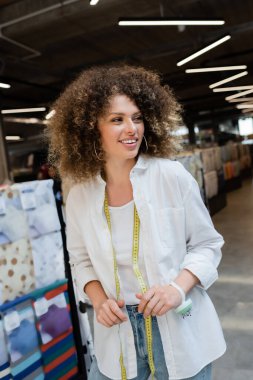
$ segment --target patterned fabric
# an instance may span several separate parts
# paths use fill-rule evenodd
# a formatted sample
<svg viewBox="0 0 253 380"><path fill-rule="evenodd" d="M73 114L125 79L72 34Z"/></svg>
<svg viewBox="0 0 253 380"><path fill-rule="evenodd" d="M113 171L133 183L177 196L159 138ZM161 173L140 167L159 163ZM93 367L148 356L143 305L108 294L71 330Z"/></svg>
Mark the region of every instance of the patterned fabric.
<svg viewBox="0 0 253 380"><path fill-rule="evenodd" d="M203 164L201 160L200 152L195 152L194 154L182 156L178 156L176 159L184 166L187 171L189 171L196 180L197 181L200 188L203 188L203 176L202 172L203 168Z"/></svg>
<svg viewBox="0 0 253 380"><path fill-rule="evenodd" d="M77 374L77 360L75 347L72 332L65 334L46 345L42 346L43 361L44 365L45 379L51 380L56 379L64 379L67 373L72 371Z"/></svg>
<svg viewBox="0 0 253 380"><path fill-rule="evenodd" d="M57 306L54 316L54 322L52 322L54 309L50 309L50 313L45 326L47 331L55 336L46 344L40 344L41 338L39 320L35 323L34 318L34 314L29 296L25 296L0 306L0 313L5 317L15 310L18 314L21 322L19 326L4 334L0 332L1 357L4 362L6 358L6 350L3 351L7 346L11 360L10 364L7 362L0 366L0 380L41 380L45 379L50 380L70 380L78 373L76 349L72 330L73 330L69 314L70 310L69 301L67 291L67 280L58 281L58 286L52 284L42 289L35 290L29 295L34 300L32 304L34 309L36 300L45 297L49 304ZM59 309L64 309L64 316L63 314L59 315ZM59 318L65 320L64 324L59 324ZM57 321L59 326L55 326ZM5 352L5 357L1 353ZM5 335L8 341L3 337Z"/></svg>
<svg viewBox="0 0 253 380"><path fill-rule="evenodd" d="M218 171L222 169L222 164L221 153L221 149L220 147L216 147L214 148L213 149L214 159L215 165L215 169Z"/></svg>
<svg viewBox="0 0 253 380"><path fill-rule="evenodd" d="M18 191L10 188L7 188L0 191L0 245L12 242L19 240L28 236L28 228L26 216L22 208L21 202Z"/></svg>
<svg viewBox="0 0 253 380"><path fill-rule="evenodd" d="M10 371L10 367L8 362L7 362L2 365L0 365L0 379L3 380L8 380L12 379L12 377Z"/></svg>
<svg viewBox="0 0 253 380"><path fill-rule="evenodd" d="M215 159L214 150L213 148L209 148L201 151L202 158L203 164L204 172L207 173L216 169L216 163Z"/></svg>
<svg viewBox="0 0 253 380"><path fill-rule="evenodd" d="M41 337L41 341L45 344L57 337L70 330L71 330L72 326L71 322L68 308L64 294L59 294L59 295L49 300L44 297L39 299L35 302L35 307L39 330ZM42 308L37 306L42 305Z"/></svg>
<svg viewBox="0 0 253 380"><path fill-rule="evenodd" d="M13 185L12 187L19 190L22 204L23 208L26 212L28 217L29 223L29 233L31 238L35 238L42 235L57 231L61 229L57 212L55 200L52 188L53 184L53 180L45 180L39 181L26 182Z"/></svg>
<svg viewBox="0 0 253 380"><path fill-rule="evenodd" d="M0 320L0 367L6 364L8 360L8 354L6 348L4 332L3 327L3 322L4 321Z"/></svg>
<svg viewBox="0 0 253 380"><path fill-rule="evenodd" d="M239 161L230 161L223 164L223 168L224 172L225 180L229 180L233 178L238 177L240 174L241 169Z"/></svg>
<svg viewBox="0 0 253 380"><path fill-rule="evenodd" d="M53 183L52 179L43 181L37 181L15 184L10 187L6 186L0 190L0 305L4 302L13 300L17 297L31 292L36 287L44 287L58 280L65 278L65 269L62 236L60 230L60 225L54 196L52 187ZM34 238L32 242L30 240Z"/></svg>
<svg viewBox="0 0 253 380"><path fill-rule="evenodd" d="M46 286L58 280L65 278L65 268L64 261L63 246L61 232L55 232L50 234L38 237L37 239L32 239L31 243L32 247L32 251L34 264L36 283L36 287L38 288Z"/></svg>
<svg viewBox="0 0 253 380"><path fill-rule="evenodd" d="M206 197L209 199L217 195L218 193L218 178L217 173L216 171L212 171L205 174L204 173L205 185Z"/></svg>
<svg viewBox="0 0 253 380"><path fill-rule="evenodd" d="M8 359L8 354L7 352L5 339L3 326L3 322L4 321L0 320L0 379L3 380L7 380L11 379L10 369L10 365Z"/></svg>
<svg viewBox="0 0 253 380"><path fill-rule="evenodd" d="M18 304L3 312L4 324L8 352L10 359L10 370L13 380L21 380L25 379L29 380L33 380L37 377L43 378L42 358L36 329L34 312L32 306L31 301L27 300Z"/></svg>
<svg viewBox="0 0 253 380"><path fill-rule="evenodd" d="M46 344L42 344L41 349L45 375L45 379L48 380L56 379L61 380L68 380L78 372L77 363L77 356L74 341L72 330L72 325L67 331L62 333L58 336L53 339ZM66 302L68 311L69 313L69 301L67 293L67 285L65 284L49 292L45 293L45 298L49 301L60 295L64 295ZM64 325L67 327L68 323Z"/></svg>
<svg viewBox="0 0 253 380"><path fill-rule="evenodd" d="M26 294L34 289L35 285L35 281L33 265L32 251L30 243L28 239L22 239L12 243L8 244L0 245L0 282L2 291L0 293L0 303L7 301L13 300L17 297Z"/></svg>
<svg viewBox="0 0 253 380"><path fill-rule="evenodd" d="M0 189L0 380L44 380L68 380L78 374L77 357L70 314L70 309L67 291L67 282L65 278L64 252L59 220L52 188L53 180L46 180L14 185ZM38 315L36 321L34 313L35 301L44 297L48 306L46 312Z"/></svg>
<svg viewBox="0 0 253 380"><path fill-rule="evenodd" d="M223 146L221 148L221 152L222 162L224 163L230 161L231 161L231 151L228 145Z"/></svg>

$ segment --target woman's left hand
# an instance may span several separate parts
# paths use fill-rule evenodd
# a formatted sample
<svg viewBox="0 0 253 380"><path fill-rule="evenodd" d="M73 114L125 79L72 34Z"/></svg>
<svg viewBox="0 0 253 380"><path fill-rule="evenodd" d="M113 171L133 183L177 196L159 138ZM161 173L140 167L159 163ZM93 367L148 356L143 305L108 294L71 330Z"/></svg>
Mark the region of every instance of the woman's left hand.
<svg viewBox="0 0 253 380"><path fill-rule="evenodd" d="M159 316L163 315L168 311L177 307L181 304L182 300L181 295L178 290L170 285L156 285L153 286L143 294L139 293L135 296L140 299L140 303L138 307L138 312L143 314L145 318L149 316Z"/></svg>

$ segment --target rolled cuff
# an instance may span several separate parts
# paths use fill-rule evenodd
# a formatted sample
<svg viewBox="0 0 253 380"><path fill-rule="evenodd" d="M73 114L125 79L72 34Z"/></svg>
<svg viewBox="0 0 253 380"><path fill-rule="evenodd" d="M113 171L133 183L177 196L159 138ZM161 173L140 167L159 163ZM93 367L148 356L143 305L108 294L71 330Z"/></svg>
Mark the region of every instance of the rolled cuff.
<svg viewBox="0 0 253 380"><path fill-rule="evenodd" d="M180 269L186 269L193 273L199 280L201 285L203 289L207 290L218 278L218 272L216 266L206 260L205 259L202 254L187 254L185 259L181 265Z"/></svg>
<svg viewBox="0 0 253 380"><path fill-rule="evenodd" d="M99 281L99 279L96 273L92 267L88 268L79 264L80 265L75 264L71 264L71 268L73 273L73 277L75 280L76 285L80 293L84 298L85 300L89 300L89 298L85 292L84 293L84 288L88 282L93 281Z"/></svg>

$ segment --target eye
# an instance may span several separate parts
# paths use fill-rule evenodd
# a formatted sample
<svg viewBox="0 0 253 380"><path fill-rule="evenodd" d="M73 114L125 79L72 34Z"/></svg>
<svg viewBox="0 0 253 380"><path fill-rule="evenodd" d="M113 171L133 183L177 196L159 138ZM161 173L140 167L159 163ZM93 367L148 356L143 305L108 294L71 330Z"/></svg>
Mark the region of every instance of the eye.
<svg viewBox="0 0 253 380"><path fill-rule="evenodd" d="M122 122L122 118L118 117L117 118L113 118L111 121L114 123L118 123Z"/></svg>
<svg viewBox="0 0 253 380"><path fill-rule="evenodd" d="M142 122L143 120L143 116L141 115L137 115L139 116L136 116L132 119L136 122Z"/></svg>

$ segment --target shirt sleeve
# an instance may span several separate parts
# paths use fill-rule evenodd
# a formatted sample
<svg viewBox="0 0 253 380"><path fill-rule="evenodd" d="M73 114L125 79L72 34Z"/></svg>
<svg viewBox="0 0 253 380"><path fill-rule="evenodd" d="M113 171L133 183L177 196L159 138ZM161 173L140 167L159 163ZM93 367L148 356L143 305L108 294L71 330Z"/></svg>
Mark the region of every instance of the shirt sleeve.
<svg viewBox="0 0 253 380"><path fill-rule="evenodd" d="M191 184L187 194L184 200L185 210L186 235L187 253L181 265L181 269L187 269L193 273L200 281L201 285L204 289L207 289L217 280L218 276L217 268L221 259L221 248L225 242L222 237L215 229L208 211L202 200L197 182L191 176Z"/></svg>
<svg viewBox="0 0 253 380"><path fill-rule="evenodd" d="M66 206L66 225L67 229L66 233L67 239L67 249L69 253L69 260L71 268L73 279L81 295L83 295L87 300L88 296L84 293L84 288L87 283L94 280L98 280L98 278L92 264L84 242L84 238L80 231L80 227L81 220L79 215L75 211L78 204L78 197L75 196L74 187L70 192L67 199Z"/></svg>

